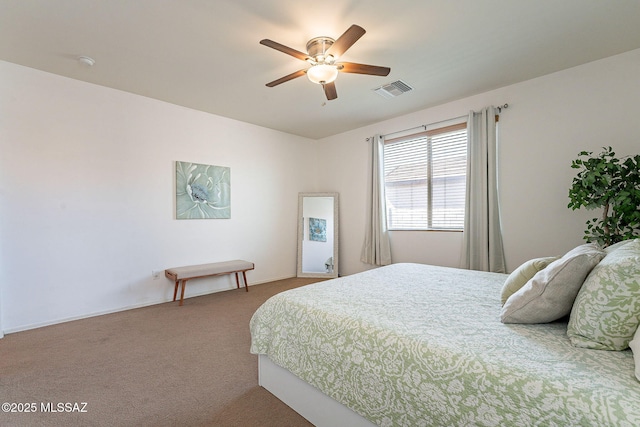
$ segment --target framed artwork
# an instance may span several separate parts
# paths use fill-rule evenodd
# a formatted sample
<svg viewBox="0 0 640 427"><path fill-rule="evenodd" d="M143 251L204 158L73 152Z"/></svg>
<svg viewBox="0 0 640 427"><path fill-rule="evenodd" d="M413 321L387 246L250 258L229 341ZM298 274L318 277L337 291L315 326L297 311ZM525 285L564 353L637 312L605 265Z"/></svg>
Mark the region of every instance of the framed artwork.
<svg viewBox="0 0 640 427"><path fill-rule="evenodd" d="M230 168L226 167L176 161L176 219L230 219Z"/></svg>
<svg viewBox="0 0 640 427"><path fill-rule="evenodd" d="M309 218L309 240L312 241L326 242L327 238L326 233L326 219Z"/></svg>

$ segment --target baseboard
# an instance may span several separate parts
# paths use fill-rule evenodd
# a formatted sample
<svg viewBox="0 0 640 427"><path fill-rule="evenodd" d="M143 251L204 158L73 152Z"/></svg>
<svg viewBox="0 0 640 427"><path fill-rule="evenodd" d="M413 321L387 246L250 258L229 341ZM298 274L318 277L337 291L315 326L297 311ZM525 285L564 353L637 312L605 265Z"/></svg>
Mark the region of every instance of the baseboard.
<svg viewBox="0 0 640 427"><path fill-rule="evenodd" d="M4 337L5 334L10 334L39 328L67 322L79 320L130 310L171 302L173 301L170 300L163 299L154 301L122 307L114 309L90 313L82 315L53 320L14 328L10 328L0 331L0 339ZM236 289L235 285L228 288L216 289L197 293L184 297L187 299ZM296 276L287 276L285 277L276 278L250 283L249 287L272 282L293 278Z"/></svg>

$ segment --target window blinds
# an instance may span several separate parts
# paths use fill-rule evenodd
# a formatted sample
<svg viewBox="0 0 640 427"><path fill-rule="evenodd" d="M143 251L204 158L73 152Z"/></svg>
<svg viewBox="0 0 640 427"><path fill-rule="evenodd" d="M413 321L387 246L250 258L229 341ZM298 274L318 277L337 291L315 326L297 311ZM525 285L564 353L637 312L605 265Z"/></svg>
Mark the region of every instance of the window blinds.
<svg viewBox="0 0 640 427"><path fill-rule="evenodd" d="M415 134L407 137L387 141L384 150L384 170L388 228L394 230L462 230L464 223L464 215L466 180L467 150L467 138L466 123Z"/></svg>

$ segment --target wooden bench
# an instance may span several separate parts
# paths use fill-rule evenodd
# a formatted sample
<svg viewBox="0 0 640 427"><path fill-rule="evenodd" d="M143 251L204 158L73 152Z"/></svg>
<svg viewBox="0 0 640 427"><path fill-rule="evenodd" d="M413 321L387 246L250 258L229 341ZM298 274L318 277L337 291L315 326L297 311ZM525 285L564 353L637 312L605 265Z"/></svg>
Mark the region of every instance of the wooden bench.
<svg viewBox="0 0 640 427"><path fill-rule="evenodd" d="M254 263L242 260L232 260L234 261L220 262L197 265L185 266L167 269L165 271L165 276L171 280L175 281L175 285L173 301L176 301L177 293L179 285L182 285L180 301L179 305L182 306L183 304L186 282L191 279L235 273L237 286L239 290L240 284L238 273L242 273L244 279L245 289L248 293L248 286L246 276L246 271L254 269Z"/></svg>

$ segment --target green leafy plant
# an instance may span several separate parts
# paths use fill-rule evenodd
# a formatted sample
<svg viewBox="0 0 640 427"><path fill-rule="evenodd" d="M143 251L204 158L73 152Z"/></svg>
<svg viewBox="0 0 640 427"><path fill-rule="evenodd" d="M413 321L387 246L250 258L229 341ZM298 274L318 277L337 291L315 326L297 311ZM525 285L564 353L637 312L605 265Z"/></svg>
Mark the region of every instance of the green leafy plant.
<svg viewBox="0 0 640 427"><path fill-rule="evenodd" d="M588 220L584 238L588 242L596 242L603 246L608 246L620 241L640 237L640 155L628 156L621 159L617 158L611 147L604 147L604 151L594 157L592 152L582 151L576 160L572 161L571 167L580 171L573 180L569 193L570 202L567 206L573 210L581 208L592 209L603 208L602 217Z"/></svg>

